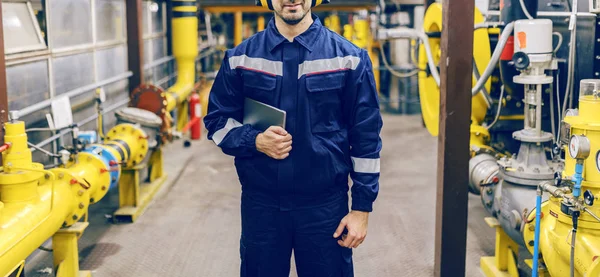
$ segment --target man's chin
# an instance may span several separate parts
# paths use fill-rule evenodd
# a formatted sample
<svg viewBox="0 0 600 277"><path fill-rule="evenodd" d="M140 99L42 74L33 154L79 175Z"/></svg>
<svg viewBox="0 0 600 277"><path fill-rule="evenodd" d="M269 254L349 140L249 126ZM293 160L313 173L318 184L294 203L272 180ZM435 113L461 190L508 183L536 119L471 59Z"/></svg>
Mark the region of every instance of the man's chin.
<svg viewBox="0 0 600 277"><path fill-rule="evenodd" d="M294 16L286 17L281 17L284 22L289 25L296 25L302 21L306 15L299 17Z"/></svg>

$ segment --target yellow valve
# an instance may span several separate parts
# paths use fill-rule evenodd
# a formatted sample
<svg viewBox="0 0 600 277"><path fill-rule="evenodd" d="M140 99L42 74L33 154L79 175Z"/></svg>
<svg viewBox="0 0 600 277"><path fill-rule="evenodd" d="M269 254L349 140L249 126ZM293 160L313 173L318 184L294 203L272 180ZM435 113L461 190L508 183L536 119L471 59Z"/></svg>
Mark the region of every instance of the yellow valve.
<svg viewBox="0 0 600 277"><path fill-rule="evenodd" d="M544 262L551 276L568 276L570 272L570 258L571 248L570 244L573 226L571 217L561 212L561 200L552 197L542 205L542 215L540 229L540 251ZM589 191L598 198L600 194L600 172L597 168L597 154L600 150L600 100L593 96L581 95L579 99L579 114L574 116L567 116L564 120L570 127L570 135L584 135L590 140L591 154L584 162L583 177L581 192ZM600 276L600 223L588 213L582 211L579 218L575 248L575 276ZM535 222L535 209L528 216L531 222L525 226L523 234L525 242L533 241ZM564 179L575 174L575 161L570 154L565 154L565 168L562 174ZM596 204L587 208L596 215L600 215L600 205ZM533 247L528 245L528 250L533 254Z"/></svg>

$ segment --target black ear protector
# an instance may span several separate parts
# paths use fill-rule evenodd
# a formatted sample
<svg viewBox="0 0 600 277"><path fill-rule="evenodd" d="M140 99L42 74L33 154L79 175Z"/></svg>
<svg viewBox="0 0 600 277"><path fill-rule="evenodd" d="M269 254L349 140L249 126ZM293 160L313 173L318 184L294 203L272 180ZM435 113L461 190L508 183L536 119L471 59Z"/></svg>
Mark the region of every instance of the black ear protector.
<svg viewBox="0 0 600 277"><path fill-rule="evenodd" d="M270 9L271 10L273 10L272 0L255 0L256 6L266 7ZM330 0L309 0L312 1L312 7L315 7L322 4L326 4L330 3Z"/></svg>

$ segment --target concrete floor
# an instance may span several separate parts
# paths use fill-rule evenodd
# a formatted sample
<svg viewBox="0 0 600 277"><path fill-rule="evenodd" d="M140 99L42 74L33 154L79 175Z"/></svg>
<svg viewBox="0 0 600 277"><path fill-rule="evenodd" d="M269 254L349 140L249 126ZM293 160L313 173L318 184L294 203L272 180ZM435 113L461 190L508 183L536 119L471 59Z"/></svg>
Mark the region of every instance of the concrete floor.
<svg viewBox="0 0 600 277"><path fill-rule="evenodd" d="M184 169L177 182L165 188L155 201L138 221L132 224L111 224L104 216L115 209L114 203L119 203L114 192L107 201L93 207L90 227L80 242L81 269L93 270L95 277L140 276L239 276L239 248L240 218L239 212L240 188L231 157L225 156L212 142L205 140L193 144L191 150L182 150L178 144L171 146L173 154L168 154L167 170L176 175L177 168ZM368 237L364 244L354 251L355 275L361 277L433 276L434 230L435 216L437 139L430 136L422 126L420 116L404 116L384 115L381 188L380 194L370 218ZM469 222L466 267L468 276L483 276L479 267L479 257L494 254L494 231L485 224L483 218L487 216L478 197L469 196ZM31 258L27 270L31 276L50 276L42 271L51 269L51 257L46 253L40 253ZM189 156L193 156L190 164L184 168L184 162ZM293 269L291 276L296 276Z"/></svg>

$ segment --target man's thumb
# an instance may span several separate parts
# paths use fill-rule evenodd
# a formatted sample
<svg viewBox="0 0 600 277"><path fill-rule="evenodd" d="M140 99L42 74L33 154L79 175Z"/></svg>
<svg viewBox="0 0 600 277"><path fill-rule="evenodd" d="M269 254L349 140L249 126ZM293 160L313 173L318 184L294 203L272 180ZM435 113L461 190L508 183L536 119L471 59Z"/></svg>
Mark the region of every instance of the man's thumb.
<svg viewBox="0 0 600 277"><path fill-rule="evenodd" d="M339 225L334 234L333 235L334 238L338 238L342 233L344 229L346 226L346 221L344 220L342 220Z"/></svg>
<svg viewBox="0 0 600 277"><path fill-rule="evenodd" d="M289 133L286 130L278 126L272 126L271 128L271 132L272 131L277 134L283 136L285 136Z"/></svg>

